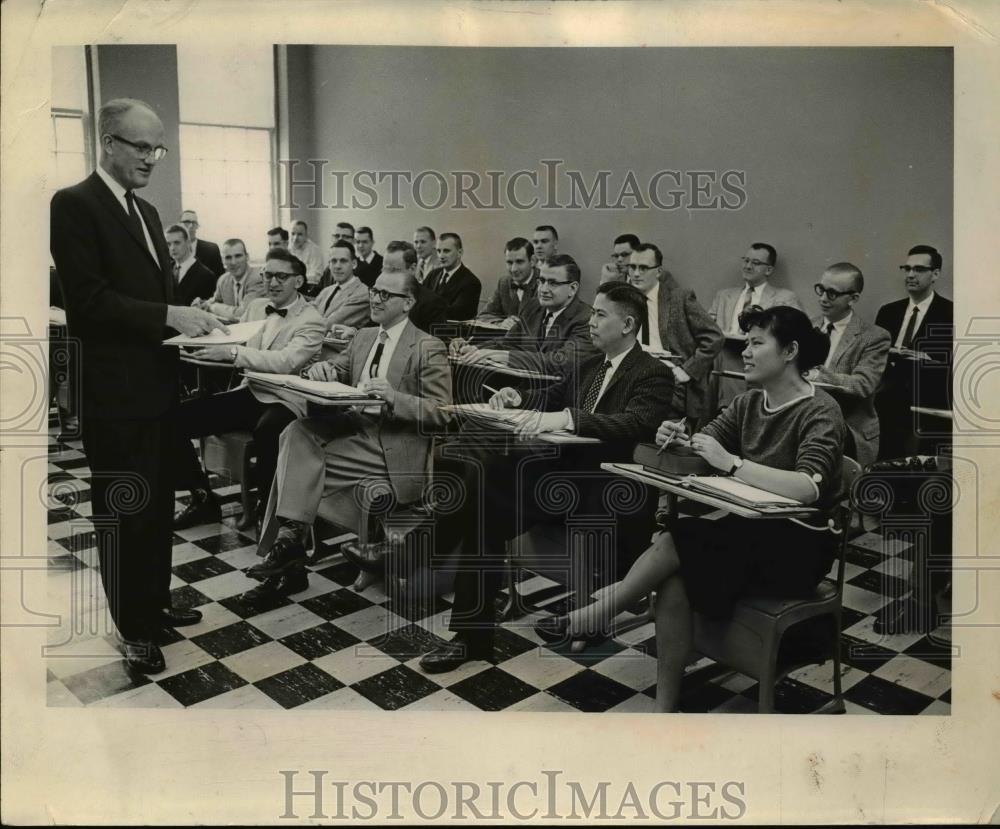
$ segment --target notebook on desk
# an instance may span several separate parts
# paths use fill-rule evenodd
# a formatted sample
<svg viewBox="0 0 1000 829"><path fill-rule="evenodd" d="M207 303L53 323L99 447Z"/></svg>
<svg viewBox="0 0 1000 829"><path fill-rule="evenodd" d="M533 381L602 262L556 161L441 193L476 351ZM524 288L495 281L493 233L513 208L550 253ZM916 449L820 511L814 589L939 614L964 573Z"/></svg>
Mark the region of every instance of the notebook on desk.
<svg viewBox="0 0 1000 829"><path fill-rule="evenodd" d="M370 400L372 396L355 387L335 381L323 381L307 379L296 375L286 374L276 374L252 371L246 371L245 375L247 379L253 382L278 388L285 388L329 399Z"/></svg>

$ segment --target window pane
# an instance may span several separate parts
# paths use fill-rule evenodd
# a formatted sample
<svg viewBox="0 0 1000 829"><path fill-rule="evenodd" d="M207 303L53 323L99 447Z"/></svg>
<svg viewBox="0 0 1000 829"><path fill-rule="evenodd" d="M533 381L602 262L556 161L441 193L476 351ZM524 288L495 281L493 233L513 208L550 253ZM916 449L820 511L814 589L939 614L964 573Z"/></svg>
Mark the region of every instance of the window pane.
<svg viewBox="0 0 1000 829"><path fill-rule="evenodd" d="M84 136L81 118L69 117L55 117L54 119L57 152L84 152Z"/></svg>

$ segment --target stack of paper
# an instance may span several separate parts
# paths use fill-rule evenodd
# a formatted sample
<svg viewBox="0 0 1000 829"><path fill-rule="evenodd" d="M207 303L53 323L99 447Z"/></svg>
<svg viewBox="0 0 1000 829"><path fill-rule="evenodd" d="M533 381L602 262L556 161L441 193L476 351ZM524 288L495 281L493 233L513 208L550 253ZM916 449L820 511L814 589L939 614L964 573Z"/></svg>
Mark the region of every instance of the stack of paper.
<svg viewBox="0 0 1000 829"><path fill-rule="evenodd" d="M328 399L370 400L370 395L355 387L335 381L320 381L303 378L297 375L285 374L276 374L252 371L246 371L245 376L249 381L278 388L285 388Z"/></svg>
<svg viewBox="0 0 1000 829"><path fill-rule="evenodd" d="M220 330L216 330L208 334L194 337L179 335L165 340L164 344L182 347L192 347L196 348L214 345L242 345L249 341L265 324L263 320L228 325L229 333L225 334Z"/></svg>

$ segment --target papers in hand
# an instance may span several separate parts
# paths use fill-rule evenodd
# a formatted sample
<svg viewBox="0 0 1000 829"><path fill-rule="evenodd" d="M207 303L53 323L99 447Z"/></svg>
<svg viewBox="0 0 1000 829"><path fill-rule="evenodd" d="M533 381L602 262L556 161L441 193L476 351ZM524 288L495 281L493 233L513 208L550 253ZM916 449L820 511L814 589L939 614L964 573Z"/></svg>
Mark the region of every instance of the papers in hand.
<svg viewBox="0 0 1000 829"><path fill-rule="evenodd" d="M233 324L229 326L229 334L224 334L219 329L205 335L190 337L181 334L165 340L163 344L184 347L201 347L215 345L241 345L249 341L265 324L265 320L260 320Z"/></svg>
<svg viewBox="0 0 1000 829"><path fill-rule="evenodd" d="M284 388L328 399L370 400L372 396L355 387L335 381L322 381L303 378L297 375L285 374L276 374L252 371L246 371L245 376L250 382L280 388Z"/></svg>

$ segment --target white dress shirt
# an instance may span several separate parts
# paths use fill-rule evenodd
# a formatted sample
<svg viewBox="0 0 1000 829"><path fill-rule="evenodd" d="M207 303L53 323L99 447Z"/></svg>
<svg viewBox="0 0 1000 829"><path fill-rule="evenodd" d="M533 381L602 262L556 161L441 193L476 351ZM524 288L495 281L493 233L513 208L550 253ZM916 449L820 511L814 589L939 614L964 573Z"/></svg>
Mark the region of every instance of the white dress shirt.
<svg viewBox="0 0 1000 829"><path fill-rule="evenodd" d="M387 329L380 327L379 332L375 339L364 364L359 382L369 379L369 371L383 331L387 334L383 351L375 377L386 378L389 364L402 332L406 325L408 318L404 316L401 320Z"/></svg>
<svg viewBox="0 0 1000 829"><path fill-rule="evenodd" d="M647 294L648 330L648 346L651 350L658 351L664 351L661 339L658 322L658 302L659 284L657 281Z"/></svg>
<svg viewBox="0 0 1000 829"><path fill-rule="evenodd" d="M907 327L914 308L918 310L915 324L913 329L914 334L918 331L920 326L935 295L934 291L931 291L927 297L919 303L914 303L911 297L904 314L901 326L894 343L894 347L901 348Z"/></svg>
<svg viewBox="0 0 1000 829"><path fill-rule="evenodd" d="M738 320L747 301L747 293L750 292L749 300L752 305L762 305L762 295L766 282L763 282L753 288L746 282L743 291L738 298L733 314L732 318L729 323L728 333L741 333Z"/></svg>
<svg viewBox="0 0 1000 829"><path fill-rule="evenodd" d="M122 207L127 215L131 215L125 196L127 190L105 171L103 167L97 164L96 171L102 180L109 188ZM136 212L138 213L148 249L154 260L159 262L155 247L152 241L152 237L140 210L136 204Z"/></svg>
<svg viewBox="0 0 1000 829"><path fill-rule="evenodd" d="M833 329L829 332L830 345L830 349L827 357L824 363L824 367L828 369L832 362L836 350L846 328L853 317L853 310L845 317L837 322L833 323ZM825 334L831 322L824 317L820 328Z"/></svg>
<svg viewBox="0 0 1000 829"><path fill-rule="evenodd" d="M178 272L177 281L179 285L188 271L197 260L192 252L184 261L177 263Z"/></svg>
<svg viewBox="0 0 1000 829"><path fill-rule="evenodd" d="M289 251L303 262L306 267L306 276L307 282L311 284L316 282L321 275L325 265L322 253L318 244L307 238L301 248L296 248L290 244Z"/></svg>

